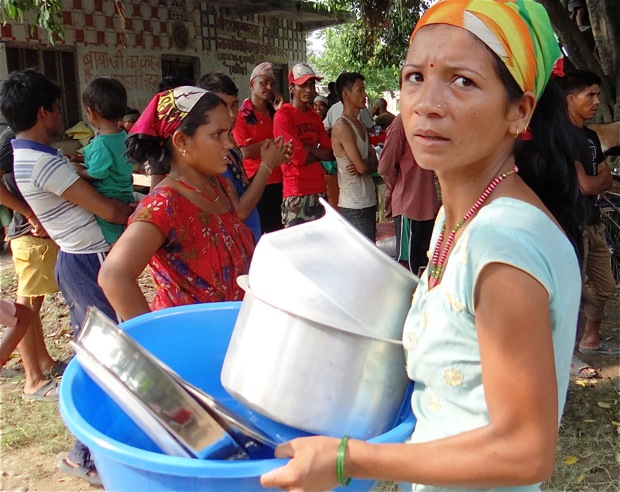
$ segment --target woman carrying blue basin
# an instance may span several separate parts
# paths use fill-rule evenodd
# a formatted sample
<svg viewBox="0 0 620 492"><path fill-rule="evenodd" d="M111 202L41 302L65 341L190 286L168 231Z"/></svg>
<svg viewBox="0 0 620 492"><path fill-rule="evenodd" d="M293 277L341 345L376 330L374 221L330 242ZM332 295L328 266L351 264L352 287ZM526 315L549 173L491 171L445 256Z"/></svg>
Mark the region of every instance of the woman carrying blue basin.
<svg viewBox="0 0 620 492"><path fill-rule="evenodd" d="M416 382L411 404L418 423L410 439L405 444L373 444L348 438L316 437L296 439L277 447L276 456L292 458L287 465L262 475L261 484L291 490L328 490L340 484L347 485L351 477L401 481L401 490L488 489L535 491L554 469L559 421L564 406L581 289L578 256L581 239L576 214L579 193L573 158L569 124L564 113L561 95L550 76L562 58L544 8L532 0L442 0L429 9L415 27L402 72L401 108L407 138L419 166L436 172L442 188L443 201L431 242L431 261L415 293L403 336L408 376Z"/></svg>

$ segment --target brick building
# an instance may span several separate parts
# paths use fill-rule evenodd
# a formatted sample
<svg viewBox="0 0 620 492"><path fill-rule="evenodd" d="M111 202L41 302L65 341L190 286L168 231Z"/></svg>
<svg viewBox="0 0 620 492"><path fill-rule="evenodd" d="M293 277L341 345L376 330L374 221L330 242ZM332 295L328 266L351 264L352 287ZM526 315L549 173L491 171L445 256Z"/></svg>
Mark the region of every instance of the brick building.
<svg viewBox="0 0 620 492"><path fill-rule="evenodd" d="M291 66L306 59L306 35L309 31L348 21L348 13L331 13L313 2L288 0L63 0L62 21L66 29L64 41L59 39L54 45L49 44L47 33L36 29L32 34L26 24L8 23L0 28L0 81L14 70L36 67L58 82L64 90L63 115L67 129L82 118L81 91L90 80L102 75L114 76L127 87L129 106L142 110L150 99L163 75L181 75L194 80L206 72L221 71L230 75L240 89L240 98L249 95L248 78L253 66L262 61L273 62L279 91L286 87L286 75Z"/></svg>

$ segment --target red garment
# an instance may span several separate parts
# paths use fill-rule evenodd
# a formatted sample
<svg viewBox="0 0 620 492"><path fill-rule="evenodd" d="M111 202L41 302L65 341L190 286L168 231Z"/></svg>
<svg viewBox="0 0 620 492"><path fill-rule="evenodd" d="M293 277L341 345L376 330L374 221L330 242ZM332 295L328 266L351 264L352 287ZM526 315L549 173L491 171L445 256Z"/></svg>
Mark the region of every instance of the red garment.
<svg viewBox="0 0 620 492"><path fill-rule="evenodd" d="M142 221L154 224L165 234L166 240L149 261L149 266L156 284L156 293L151 305L151 310L198 303L242 300L244 292L236 283L237 276L248 273L254 246L252 232L240 221L233 209L220 215L207 213L170 187L159 187L141 201L136 211L129 219L129 223Z"/></svg>
<svg viewBox="0 0 620 492"><path fill-rule="evenodd" d="M274 138L273 127L273 121L269 112L257 112L250 99L246 99L239 110L235 125L232 132L236 143L240 148L266 140ZM242 161L249 178L252 178L258 170L261 161L260 157L256 158L246 158ZM281 183L283 179L281 168L277 166L272 172L266 183L266 184Z"/></svg>
<svg viewBox="0 0 620 492"><path fill-rule="evenodd" d="M385 143L386 137L387 137L387 133L385 130L381 130L378 135L370 135L370 141L373 146L377 146L381 143Z"/></svg>
<svg viewBox="0 0 620 492"><path fill-rule="evenodd" d="M182 86L161 92L155 95L149 103L134 125L131 130L131 135L138 134L146 135L164 140L171 136L189 113L193 107L207 92L206 90L191 86Z"/></svg>
<svg viewBox="0 0 620 492"><path fill-rule="evenodd" d="M290 104L286 103L278 111L274 118L274 136L284 136L285 141L293 140L293 156L290 162L281 166L284 175L283 186L283 197L302 196L326 192L325 170L319 160L305 164L309 154L303 146L327 148L332 149L331 141L324 128L323 123L319 115L313 111L309 110L305 112L299 110Z"/></svg>
<svg viewBox="0 0 620 492"><path fill-rule="evenodd" d="M386 184L385 201L391 200L392 216L404 215L412 220L418 221L433 220L436 216L439 209L439 205L432 171L422 169L416 163L406 137L400 113L388 128L386 141L380 157L378 169Z"/></svg>

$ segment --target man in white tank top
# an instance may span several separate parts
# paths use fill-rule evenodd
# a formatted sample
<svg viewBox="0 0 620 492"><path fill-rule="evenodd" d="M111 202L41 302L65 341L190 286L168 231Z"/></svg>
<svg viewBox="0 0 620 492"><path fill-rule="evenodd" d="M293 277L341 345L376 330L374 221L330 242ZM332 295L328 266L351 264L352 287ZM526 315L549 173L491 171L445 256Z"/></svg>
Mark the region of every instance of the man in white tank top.
<svg viewBox="0 0 620 492"><path fill-rule="evenodd" d="M338 169L338 183L340 190L338 205L343 216L372 241L375 242L376 220L376 207L377 203L374 183L371 175L377 170L377 158L366 128L358 119L359 111L366 107L366 96L364 78L361 74L352 72L343 72L336 81L336 89L341 98L343 105L343 113L333 126L332 133L332 146Z"/></svg>

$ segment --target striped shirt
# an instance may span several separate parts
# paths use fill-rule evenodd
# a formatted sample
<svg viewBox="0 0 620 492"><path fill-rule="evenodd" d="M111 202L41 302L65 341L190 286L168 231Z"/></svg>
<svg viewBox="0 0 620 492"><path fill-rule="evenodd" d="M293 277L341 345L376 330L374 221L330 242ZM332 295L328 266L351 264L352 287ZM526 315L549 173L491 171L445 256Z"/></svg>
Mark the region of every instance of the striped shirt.
<svg viewBox="0 0 620 492"><path fill-rule="evenodd" d="M75 169L61 152L54 148L30 140L16 139L12 141L14 153L14 174L16 182L25 199L49 235L57 244L62 252L74 254L88 254L106 252L109 248L93 213L65 199L61 195L80 178Z"/></svg>

